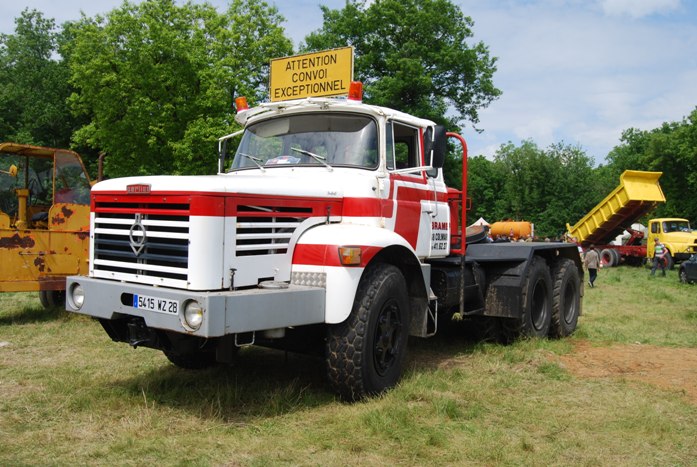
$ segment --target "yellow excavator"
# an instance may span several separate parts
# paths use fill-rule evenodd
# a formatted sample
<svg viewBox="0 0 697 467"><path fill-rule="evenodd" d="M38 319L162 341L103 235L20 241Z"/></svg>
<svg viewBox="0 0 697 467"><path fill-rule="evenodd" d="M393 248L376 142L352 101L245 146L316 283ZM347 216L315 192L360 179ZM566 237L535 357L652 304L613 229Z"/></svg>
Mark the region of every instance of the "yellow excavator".
<svg viewBox="0 0 697 467"><path fill-rule="evenodd" d="M67 275L86 274L88 269L89 243L89 211L91 182L80 156L74 151L5 142L0 145L0 292L38 291L41 302L46 308L64 305L65 279Z"/></svg>

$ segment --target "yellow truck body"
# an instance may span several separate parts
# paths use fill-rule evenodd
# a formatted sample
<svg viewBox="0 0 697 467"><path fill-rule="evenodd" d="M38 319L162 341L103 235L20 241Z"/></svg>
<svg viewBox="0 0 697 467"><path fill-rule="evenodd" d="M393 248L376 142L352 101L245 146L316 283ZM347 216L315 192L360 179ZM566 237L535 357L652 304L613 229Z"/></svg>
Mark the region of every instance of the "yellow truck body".
<svg viewBox="0 0 697 467"><path fill-rule="evenodd" d="M665 203L665 197L658 182L662 172L654 172L627 170L620 176L620 185L616 188L573 226L567 225L567 231L581 246L586 247L592 244L600 245L609 243L637 220L654 209L658 203Z"/></svg>
<svg viewBox="0 0 697 467"><path fill-rule="evenodd" d="M653 248L654 242L654 238L658 238L661 243L667 248L669 253L668 264L672 266L673 260L680 261L686 260L693 254L697 253L697 232L692 230L687 219L677 218L658 218L649 220L647 248L647 257L653 258L654 254Z"/></svg>
<svg viewBox="0 0 697 467"><path fill-rule="evenodd" d="M75 274L86 274L88 270L89 236L89 203L90 181L79 155L73 151L12 143L0 143L0 292L23 291L42 291L42 302L53 305L61 301L60 292L65 289L65 276Z"/></svg>
<svg viewBox="0 0 697 467"><path fill-rule="evenodd" d="M654 258L654 239L658 238L668 249L668 266L672 268L673 260L685 260L697 251L697 233L691 230L688 220L680 218L662 218L649 220L648 239L646 243L631 245L609 245L616 237L631 228L631 224L654 209L658 203L666 202L658 180L663 173L627 170L620 176L620 185L573 226L567 225L568 235L576 240L584 248L592 244L601 247L601 262L606 266L615 266L622 260L632 258ZM642 240L644 235L638 234L637 240Z"/></svg>

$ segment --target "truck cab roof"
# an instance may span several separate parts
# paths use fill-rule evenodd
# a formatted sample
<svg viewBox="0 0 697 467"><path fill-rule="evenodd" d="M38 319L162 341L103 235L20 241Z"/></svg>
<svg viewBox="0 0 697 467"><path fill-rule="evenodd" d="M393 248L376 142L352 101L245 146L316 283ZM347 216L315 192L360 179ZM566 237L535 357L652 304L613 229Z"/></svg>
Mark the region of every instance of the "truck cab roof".
<svg viewBox="0 0 697 467"><path fill-rule="evenodd" d="M377 118L394 119L422 128L436 125L433 121L416 117L403 112L385 107L371 105L347 99L329 98L306 98L303 99L279 102L263 103L255 107L238 112L235 120L242 125L248 125L267 118L282 114L290 114L308 112L350 112L366 114Z"/></svg>

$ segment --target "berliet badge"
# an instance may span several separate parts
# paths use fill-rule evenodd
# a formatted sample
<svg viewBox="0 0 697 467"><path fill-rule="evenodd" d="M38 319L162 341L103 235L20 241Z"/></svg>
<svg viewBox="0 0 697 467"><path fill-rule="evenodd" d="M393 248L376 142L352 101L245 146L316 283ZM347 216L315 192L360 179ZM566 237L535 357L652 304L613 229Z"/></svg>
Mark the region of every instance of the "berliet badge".
<svg viewBox="0 0 697 467"><path fill-rule="evenodd" d="M145 245L146 241L146 231L145 226L141 223L142 215L136 212L135 216L135 220L134 224L130 228L129 235L131 249L137 257L142 251Z"/></svg>

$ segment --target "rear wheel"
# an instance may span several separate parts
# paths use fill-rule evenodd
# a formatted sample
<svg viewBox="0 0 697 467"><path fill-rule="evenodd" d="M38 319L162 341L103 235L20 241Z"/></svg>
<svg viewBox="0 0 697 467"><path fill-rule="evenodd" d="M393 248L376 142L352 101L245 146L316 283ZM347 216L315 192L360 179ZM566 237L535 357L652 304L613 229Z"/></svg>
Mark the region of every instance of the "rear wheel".
<svg viewBox="0 0 697 467"><path fill-rule="evenodd" d="M552 300L552 314L550 330L550 336L555 337L563 337L571 334L576 330L580 309L580 277L575 263L569 259L562 259L554 266L552 274L553 285Z"/></svg>
<svg viewBox="0 0 697 467"><path fill-rule="evenodd" d="M371 395L378 394L395 385L400 379L406 355L408 334L409 316L408 293L405 280L401 272L394 265L378 264L366 270L359 284L350 316L343 322L329 327L328 332L326 361L328 378L334 390L345 400L354 401Z"/></svg>
<svg viewBox="0 0 697 467"><path fill-rule="evenodd" d="M613 262L613 266L620 266L621 256L618 250L612 249L611 248L611 252L612 254L614 259Z"/></svg>
<svg viewBox="0 0 697 467"><path fill-rule="evenodd" d="M600 254L600 262L603 267L612 267L616 265L616 258L614 252L614 250L610 249L603 249Z"/></svg>
<svg viewBox="0 0 697 467"><path fill-rule="evenodd" d="M504 326L507 340L523 337L546 337L549 333L552 316L552 282L549 270L544 259L537 256L532 259L527 275L523 285L521 304L521 314L519 318L506 320Z"/></svg>

